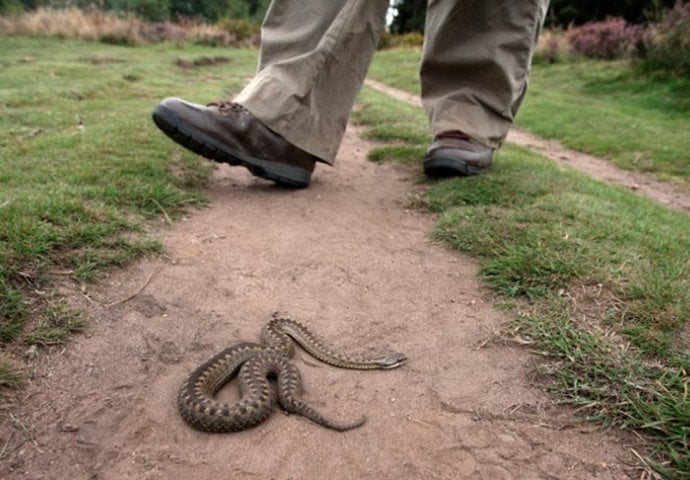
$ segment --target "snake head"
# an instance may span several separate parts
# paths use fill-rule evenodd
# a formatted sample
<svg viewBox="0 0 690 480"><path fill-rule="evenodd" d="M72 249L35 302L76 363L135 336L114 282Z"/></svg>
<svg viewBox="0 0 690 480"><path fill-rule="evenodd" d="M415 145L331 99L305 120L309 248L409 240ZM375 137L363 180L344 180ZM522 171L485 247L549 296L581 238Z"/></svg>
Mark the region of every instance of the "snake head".
<svg viewBox="0 0 690 480"><path fill-rule="evenodd" d="M395 352L397 353L392 353L379 358L376 361L379 365L381 369L391 369L396 368L404 364L407 359L405 355L401 353Z"/></svg>

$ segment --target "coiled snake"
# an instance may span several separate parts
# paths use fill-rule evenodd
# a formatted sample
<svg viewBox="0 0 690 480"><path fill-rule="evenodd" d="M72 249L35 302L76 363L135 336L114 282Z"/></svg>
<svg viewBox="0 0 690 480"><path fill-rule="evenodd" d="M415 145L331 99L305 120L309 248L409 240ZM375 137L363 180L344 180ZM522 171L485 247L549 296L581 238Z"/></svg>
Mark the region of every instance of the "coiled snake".
<svg viewBox="0 0 690 480"><path fill-rule="evenodd" d="M342 368L357 369L391 369L403 365L407 357L400 353L394 353L371 359L352 359L330 350L303 325L286 317L275 316L262 330L261 337L262 343L240 343L224 349L192 372L180 388L177 399L178 410L185 421L196 429L212 432L231 432L243 430L256 426L268 417L277 399L282 408L288 412L301 415L327 428L343 431L359 427L367 420L363 417L353 422L337 422L325 417L300 399L302 384L300 372L290 361L294 354L293 339L308 353L325 363ZM234 404L222 403L214 398L215 394L237 375L239 379L241 399ZM276 378L276 390L269 381L268 376Z"/></svg>

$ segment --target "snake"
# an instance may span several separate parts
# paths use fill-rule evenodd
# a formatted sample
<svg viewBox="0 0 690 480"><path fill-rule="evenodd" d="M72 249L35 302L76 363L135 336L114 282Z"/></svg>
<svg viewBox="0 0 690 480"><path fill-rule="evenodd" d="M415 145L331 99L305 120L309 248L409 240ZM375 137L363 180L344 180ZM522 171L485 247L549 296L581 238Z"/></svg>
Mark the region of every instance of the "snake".
<svg viewBox="0 0 690 480"><path fill-rule="evenodd" d="M219 433L237 432L255 427L267 419L277 402L286 412L302 416L324 427L338 431L346 431L362 426L366 421L366 416L352 421L337 421L324 416L301 399L302 379L299 370L291 361L295 352L293 340L313 357L327 364L342 368L364 370L397 368L405 363L407 357L401 353L391 353L373 358L352 358L333 351L302 324L284 315L274 315L272 319L261 331L261 343L241 342L225 348L193 371L182 384L177 395L177 405L179 413L186 423L197 430ZM217 392L237 376L241 398L235 403L221 402L215 398Z"/></svg>

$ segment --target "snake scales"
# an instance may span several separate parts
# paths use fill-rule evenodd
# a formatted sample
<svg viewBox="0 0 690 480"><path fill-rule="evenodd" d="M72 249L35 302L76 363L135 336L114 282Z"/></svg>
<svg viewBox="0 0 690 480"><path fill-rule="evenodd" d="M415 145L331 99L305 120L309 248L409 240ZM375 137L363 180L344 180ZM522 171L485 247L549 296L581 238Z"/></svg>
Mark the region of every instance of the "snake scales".
<svg viewBox="0 0 690 480"><path fill-rule="evenodd" d="M185 421L196 429L212 432L231 432L243 430L256 426L267 418L277 400L283 409L290 413L299 414L325 427L340 431L349 430L364 425L365 417L348 423L334 421L322 415L300 399L302 384L299 370L290 361L294 354L292 339L311 355L325 363L342 368L359 369L391 369L402 365L407 358L401 353L393 353L372 359L352 359L330 350L303 325L286 317L276 316L262 329L261 337L262 343L238 343L223 350L194 370L180 388L177 400L178 410ZM222 403L214 398L215 394L237 375L242 398L234 404ZM268 377L276 378L276 389L270 384Z"/></svg>

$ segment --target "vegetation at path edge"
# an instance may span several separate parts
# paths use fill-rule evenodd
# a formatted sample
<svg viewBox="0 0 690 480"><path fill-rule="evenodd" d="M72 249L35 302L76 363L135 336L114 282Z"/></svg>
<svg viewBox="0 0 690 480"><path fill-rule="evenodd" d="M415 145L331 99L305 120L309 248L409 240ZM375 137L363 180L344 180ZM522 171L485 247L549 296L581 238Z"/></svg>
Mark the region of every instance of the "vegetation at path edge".
<svg viewBox="0 0 690 480"><path fill-rule="evenodd" d="M435 237L480 260L482 277L516 313L511 333L549 360L536 368L551 379L548 385L556 396L579 406L582 414L610 425L635 428L654 440L648 457L658 472L671 479L690 476L689 340L690 336L690 219L626 192L557 166L526 150L505 146L491 171L478 178L429 182L429 192L410 201L441 215ZM183 84L186 98L200 102L233 95L254 72L257 52L166 43L135 48L78 41L0 36L0 68L4 81L0 91L0 385L17 385L20 379L10 361L28 347L63 343L69 332L85 328L84 320L65 299L45 288L58 277L84 283L106 268L161 249L153 231L188 208L204 202L198 187L208 178L209 164L175 146L156 130L150 119L151 108L164 97L180 93ZM601 63L580 62L553 66L541 87L543 103L527 99L526 109L547 110L565 96L581 99L560 107L565 111L597 112L589 107L610 101L611 112L627 97L634 97L632 110L619 109L625 117L619 124L605 121L609 113L593 115L587 131L605 134L614 126L618 143L654 137L656 142L640 142L655 171L687 181L684 161L657 161L657 151L645 149L667 140L663 133L687 124L681 108L685 86L660 80L656 88ZM367 126L370 137L389 143L370 152L372 159L402 161L416 168L428 143L425 115L420 110L365 89L355 119ZM371 73L392 85L414 91L418 52L379 52ZM566 137L581 127L570 117L545 117L565 127L554 135ZM687 152L685 140L672 135L667 147ZM648 124L642 133L629 127L640 114ZM578 69L592 70L580 84ZM573 80L564 91L559 90L566 79ZM534 120L543 129L547 120ZM609 136L600 145L613 144Z"/></svg>
<svg viewBox="0 0 690 480"><path fill-rule="evenodd" d="M578 406L578 412L592 420L644 432L650 440L649 461L656 471L673 480L690 476L690 401L688 397L690 356L690 218L635 195L625 189L596 181L581 173L561 167L525 149L507 146L500 150L490 171L482 176L430 182L428 191L410 201L441 215L433 236L480 260L481 276L515 314L509 333L548 360L535 368L549 377L548 387L558 398ZM419 163L428 140L425 114L418 108L397 102L386 95L367 89L361 93L355 120L366 125L369 138L387 142L370 153L371 159L401 161L421 170Z"/></svg>
<svg viewBox="0 0 690 480"><path fill-rule="evenodd" d="M557 139L567 147L606 158L622 168L652 173L664 179L677 181L690 189L690 134L690 88L690 78L638 75L626 61L573 60L552 64L545 63L533 66L528 92L516 120L517 126L531 131L543 137ZM377 52L369 76L388 85L419 95L420 91L418 75L420 52L415 50L389 50Z"/></svg>
<svg viewBox="0 0 690 480"><path fill-rule="evenodd" d="M158 132L149 115L160 99L178 93L182 84L189 99L202 101L226 95L239 88L255 68L256 51L224 49L222 59L217 50L206 47L166 43L144 48L135 48L77 41L19 37L0 37L0 75L4 78L0 90L0 385L17 385L20 376L11 365L31 345L52 345L64 342L70 332L84 329L85 319L47 286L62 278L85 283L104 268L125 263L139 256L162 251L152 229L190 207L204 202L199 189L211 170L209 163L179 149Z"/></svg>

